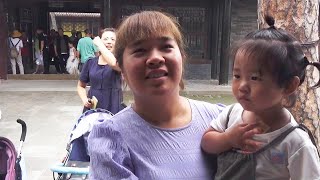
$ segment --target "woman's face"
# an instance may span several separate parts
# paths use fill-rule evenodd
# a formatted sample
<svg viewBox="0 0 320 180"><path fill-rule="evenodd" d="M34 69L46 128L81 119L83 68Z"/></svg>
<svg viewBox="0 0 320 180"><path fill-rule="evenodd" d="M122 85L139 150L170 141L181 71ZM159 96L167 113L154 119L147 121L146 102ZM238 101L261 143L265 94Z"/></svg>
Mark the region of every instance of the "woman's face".
<svg viewBox="0 0 320 180"><path fill-rule="evenodd" d="M165 35L160 37L156 37L139 41L133 42L126 47L123 54L123 66L122 71L124 78L133 92L135 96L156 95L162 95L165 93L175 92L179 92L179 83L182 77L182 56L179 48L176 42L171 35Z"/></svg>
<svg viewBox="0 0 320 180"><path fill-rule="evenodd" d="M109 50L112 52L113 52L116 39L116 34L114 32L110 31L107 31L103 33L101 37L101 39L103 43L107 48Z"/></svg>

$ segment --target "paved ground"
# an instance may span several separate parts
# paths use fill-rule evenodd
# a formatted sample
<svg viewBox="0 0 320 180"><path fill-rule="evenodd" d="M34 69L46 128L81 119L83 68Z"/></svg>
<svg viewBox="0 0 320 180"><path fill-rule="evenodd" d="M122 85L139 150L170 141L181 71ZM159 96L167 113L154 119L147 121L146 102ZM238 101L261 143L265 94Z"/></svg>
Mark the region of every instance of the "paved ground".
<svg viewBox="0 0 320 180"><path fill-rule="evenodd" d="M2 118L0 121L0 135L9 138L16 145L18 145L21 130L20 125L15 122L18 117L27 122L28 130L26 140L23 149L23 153L25 158L27 171L29 180L47 180L52 179L52 174L49 168L54 164L60 161L64 156L66 152L65 147L72 127L82 110L81 102L76 92L77 80L0 80L0 109L2 112ZM214 92L231 94L230 86L217 86L215 81L204 81L195 80L191 81L187 81L185 93L199 94L216 93Z"/></svg>

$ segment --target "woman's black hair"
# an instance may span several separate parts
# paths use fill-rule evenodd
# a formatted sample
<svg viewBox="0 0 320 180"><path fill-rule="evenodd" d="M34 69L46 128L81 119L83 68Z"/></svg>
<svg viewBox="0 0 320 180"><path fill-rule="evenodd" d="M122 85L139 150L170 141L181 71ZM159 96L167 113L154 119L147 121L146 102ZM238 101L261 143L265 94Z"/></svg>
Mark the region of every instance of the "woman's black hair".
<svg viewBox="0 0 320 180"><path fill-rule="evenodd" d="M258 60L259 65L272 75L275 81L279 87L287 87L295 76L299 77L300 81L300 86L304 81L306 73L306 67L309 65L313 65L320 71L320 62L310 62L304 54L301 44L297 40L297 39L286 31L275 27L275 21L273 17L266 15L265 20L269 27L251 32L242 40L237 43L236 44L232 52L232 59L234 60L237 53L240 52L245 55L248 59L253 60ZM290 107L294 105L296 99L295 92L289 99L287 107ZM320 87L320 78L317 83L312 87Z"/></svg>

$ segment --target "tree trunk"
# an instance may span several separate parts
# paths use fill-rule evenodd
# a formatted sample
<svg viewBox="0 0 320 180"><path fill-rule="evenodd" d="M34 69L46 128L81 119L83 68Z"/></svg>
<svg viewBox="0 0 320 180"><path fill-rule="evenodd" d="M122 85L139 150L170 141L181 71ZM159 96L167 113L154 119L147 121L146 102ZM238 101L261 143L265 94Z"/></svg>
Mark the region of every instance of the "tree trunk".
<svg viewBox="0 0 320 180"><path fill-rule="evenodd" d="M319 61L318 44L316 43L319 39L318 29L319 23L318 19L319 15L319 4L318 0L307 0L309 1L301 0L258 0L258 23L260 28L267 26L264 20L264 17L267 13L275 18L275 26L286 30L295 36L301 43L306 44L304 50L306 56L307 56L310 62ZM319 117L320 99L320 89L309 88L317 82L319 78L319 72L312 66L308 66L305 82L300 87L297 93L298 95L295 107L289 109L297 121L306 125L314 135L319 149L320 141Z"/></svg>

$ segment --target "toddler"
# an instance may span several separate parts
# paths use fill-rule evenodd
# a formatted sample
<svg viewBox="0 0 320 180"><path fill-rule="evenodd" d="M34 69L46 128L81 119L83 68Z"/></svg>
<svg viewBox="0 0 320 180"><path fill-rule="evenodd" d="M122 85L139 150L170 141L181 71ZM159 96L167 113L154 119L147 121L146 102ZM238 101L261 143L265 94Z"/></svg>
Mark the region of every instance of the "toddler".
<svg viewBox="0 0 320 180"><path fill-rule="evenodd" d="M319 179L320 175L320 167L319 156L316 147L311 140L305 127L298 124L290 113L286 108L294 105L296 98L296 91L304 80L307 66L314 66L319 70L320 62L309 62L302 50L300 43L291 35L284 30L278 29L274 26L274 20L271 16L266 16L266 21L270 27L252 32L236 45L232 55L234 61L233 70L232 91L238 102L234 105L229 106L219 115L217 119L211 122L211 127L203 136L201 145L206 152L218 154L218 169L214 179L223 180L261 179L284 180L312 180ZM315 86L319 86L319 81Z"/></svg>

